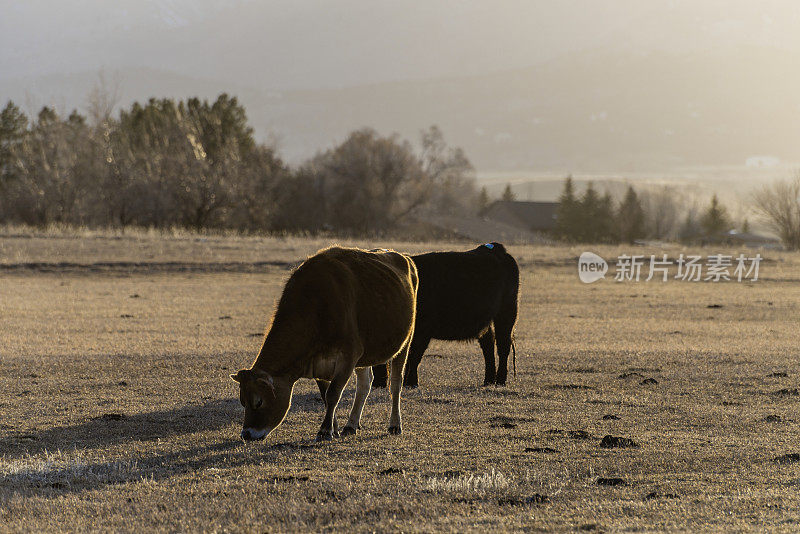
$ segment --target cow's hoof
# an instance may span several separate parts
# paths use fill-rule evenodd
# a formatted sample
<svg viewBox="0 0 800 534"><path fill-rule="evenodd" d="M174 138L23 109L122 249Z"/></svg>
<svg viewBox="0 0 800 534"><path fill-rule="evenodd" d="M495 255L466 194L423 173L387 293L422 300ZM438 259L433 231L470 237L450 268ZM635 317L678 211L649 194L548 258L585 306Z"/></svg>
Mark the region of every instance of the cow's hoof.
<svg viewBox="0 0 800 534"><path fill-rule="evenodd" d="M341 437L345 437L358 434L357 433L357 429L354 428L350 426L346 426L342 429L341 433Z"/></svg>
<svg viewBox="0 0 800 534"><path fill-rule="evenodd" d="M495 385L498 386L505 386L506 384L506 379L498 379L495 381Z"/></svg>
<svg viewBox="0 0 800 534"><path fill-rule="evenodd" d="M375 388L385 388L387 387L387 383L382 381L380 382L374 380L372 384L372 387Z"/></svg>
<svg viewBox="0 0 800 534"><path fill-rule="evenodd" d="M492 386L495 385L495 381L486 379L483 384L484 387Z"/></svg>
<svg viewBox="0 0 800 534"><path fill-rule="evenodd" d="M402 428L399 426L393 426L389 427L389 434L396 435L398 435L402 433Z"/></svg>
<svg viewBox="0 0 800 534"><path fill-rule="evenodd" d="M406 389L416 389L419 387L417 383L411 384L412 383L406 384L404 382L403 387Z"/></svg>
<svg viewBox="0 0 800 534"><path fill-rule="evenodd" d="M320 431L317 435L316 437L316 441L318 442L325 441L332 441L333 437L333 433Z"/></svg>

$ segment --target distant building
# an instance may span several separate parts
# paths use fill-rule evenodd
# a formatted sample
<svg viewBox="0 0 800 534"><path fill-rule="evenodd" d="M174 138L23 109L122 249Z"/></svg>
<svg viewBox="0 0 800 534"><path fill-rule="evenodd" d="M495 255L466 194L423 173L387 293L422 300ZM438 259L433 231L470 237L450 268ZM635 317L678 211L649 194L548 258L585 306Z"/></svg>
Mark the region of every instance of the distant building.
<svg viewBox="0 0 800 534"><path fill-rule="evenodd" d="M731 246L743 245L749 248L758 248L779 249L783 248L779 239L749 232L739 232L735 230L731 230L711 240L714 242L721 242Z"/></svg>
<svg viewBox="0 0 800 534"><path fill-rule="evenodd" d="M491 204L483 214L485 218L532 232L550 233L555 229L557 208L559 204L555 202L509 201L498 200Z"/></svg>
<svg viewBox="0 0 800 534"><path fill-rule="evenodd" d="M747 167L763 168L764 167L773 167L778 166L781 162L779 158L772 156L754 156L746 158L745 163Z"/></svg>
<svg viewBox="0 0 800 534"><path fill-rule="evenodd" d="M463 239L477 243L483 243L495 241L507 244L549 244L550 240L540 232L532 232L518 226L507 224L484 217L467 216L422 215L417 218L426 230L425 236L435 235L447 239Z"/></svg>

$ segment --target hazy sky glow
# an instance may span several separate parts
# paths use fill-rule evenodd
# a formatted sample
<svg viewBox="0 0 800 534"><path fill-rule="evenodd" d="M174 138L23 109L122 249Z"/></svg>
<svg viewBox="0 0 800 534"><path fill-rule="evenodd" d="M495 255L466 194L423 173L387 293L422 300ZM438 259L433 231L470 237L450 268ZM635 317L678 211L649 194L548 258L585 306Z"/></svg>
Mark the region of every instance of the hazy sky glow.
<svg viewBox="0 0 800 534"><path fill-rule="evenodd" d="M786 162L800 162L800 2L793 0L497 0L434 1L430 0L114 0L0 0L0 98L28 103L30 109L50 102L62 110L83 106L100 68L120 79L120 105L154 96L211 97L223 91L239 95L260 138L275 134L287 159L297 162L343 138L351 129L368 126L414 139L423 127L439 123L449 140L464 147L479 169L576 171L657 170L697 165L742 165L750 156L769 155Z"/></svg>
<svg viewBox="0 0 800 534"><path fill-rule="evenodd" d="M199 77L235 77L240 83L256 83L273 89L330 87L402 79L477 74L532 65L577 49L600 47L681 52L742 44L780 47L800 52L800 3L793 0L681 0L667 1L513 0L407 1L369 0L248 1L244 0L58 0L1 0L0 5L0 73L5 78L89 70L152 67Z"/></svg>

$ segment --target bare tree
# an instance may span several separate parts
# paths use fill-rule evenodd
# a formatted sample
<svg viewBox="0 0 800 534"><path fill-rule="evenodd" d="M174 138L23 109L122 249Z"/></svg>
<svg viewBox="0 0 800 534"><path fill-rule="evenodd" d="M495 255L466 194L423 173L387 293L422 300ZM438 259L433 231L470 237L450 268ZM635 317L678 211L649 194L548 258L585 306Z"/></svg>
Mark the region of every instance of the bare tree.
<svg viewBox="0 0 800 534"><path fill-rule="evenodd" d="M681 212L677 200L678 194L674 187L664 186L655 190L642 192L641 199L645 215L645 222L648 236L653 239L662 240L677 237L678 223Z"/></svg>
<svg viewBox="0 0 800 534"><path fill-rule="evenodd" d="M756 212L763 218L765 222L780 238L786 248L792 250L800 250L800 171L789 181L778 181L755 192L753 196Z"/></svg>
<svg viewBox="0 0 800 534"><path fill-rule="evenodd" d="M315 174L324 198L327 223L335 228L358 233L380 232L392 227L409 212L417 197L407 191L418 191L426 176L421 164L407 141L403 141L396 136L382 137L373 130L368 128L352 132L342 144L314 158L305 167Z"/></svg>
<svg viewBox="0 0 800 534"><path fill-rule="evenodd" d="M120 81L118 73L117 73L109 79L104 70L99 70L97 79L88 96L87 101L87 108L90 125L94 128L101 127L108 128L108 124L115 108L119 102L120 96Z"/></svg>
<svg viewBox="0 0 800 534"><path fill-rule="evenodd" d="M461 148L452 148L446 144L442 131L435 125L422 132L421 141L422 149L420 160L426 177L425 184L414 207L427 203L429 207L439 213L473 213L481 208L476 189L474 168Z"/></svg>

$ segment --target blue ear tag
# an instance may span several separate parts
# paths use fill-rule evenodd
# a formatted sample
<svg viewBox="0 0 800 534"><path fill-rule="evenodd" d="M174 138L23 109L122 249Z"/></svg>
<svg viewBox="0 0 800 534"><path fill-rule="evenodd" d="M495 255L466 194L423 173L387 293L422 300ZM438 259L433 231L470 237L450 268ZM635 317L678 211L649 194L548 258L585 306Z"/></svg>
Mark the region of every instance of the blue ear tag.
<svg viewBox="0 0 800 534"><path fill-rule="evenodd" d="M486 243L484 246L489 249L493 249L494 247L495 246L491 243Z"/></svg>

